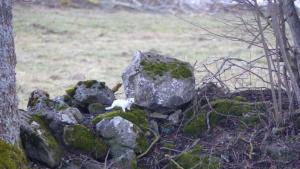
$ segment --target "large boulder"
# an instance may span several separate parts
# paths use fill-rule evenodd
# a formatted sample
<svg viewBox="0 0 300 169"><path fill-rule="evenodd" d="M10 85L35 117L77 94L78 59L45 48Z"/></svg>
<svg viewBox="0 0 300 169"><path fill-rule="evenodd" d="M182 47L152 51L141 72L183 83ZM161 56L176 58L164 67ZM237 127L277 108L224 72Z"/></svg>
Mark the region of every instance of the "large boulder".
<svg viewBox="0 0 300 169"><path fill-rule="evenodd" d="M60 146L53 136L52 135L48 128L46 123L40 116L36 115L34 115L30 120L29 124L27 125L22 125L21 127L20 134L23 146L25 150L27 155L31 160L36 161L37 161L46 165L51 168L53 168L59 165L63 154L63 152Z"/></svg>
<svg viewBox="0 0 300 169"><path fill-rule="evenodd" d="M145 53L137 52L131 62L122 75L123 82L127 98L135 98L137 105L150 109L159 111L166 110L164 111L174 110L183 105L189 102L193 97L195 90L195 79L192 66L188 63L176 59L153 53L149 52Z"/></svg>
<svg viewBox="0 0 300 169"><path fill-rule="evenodd" d="M67 95L69 98L71 106L72 104L79 107L87 109L90 104L96 103L100 103L104 105L111 105L115 98L114 92L106 86L104 82L100 82L96 80L89 80L85 81L81 81L76 84L76 86L66 90Z"/></svg>

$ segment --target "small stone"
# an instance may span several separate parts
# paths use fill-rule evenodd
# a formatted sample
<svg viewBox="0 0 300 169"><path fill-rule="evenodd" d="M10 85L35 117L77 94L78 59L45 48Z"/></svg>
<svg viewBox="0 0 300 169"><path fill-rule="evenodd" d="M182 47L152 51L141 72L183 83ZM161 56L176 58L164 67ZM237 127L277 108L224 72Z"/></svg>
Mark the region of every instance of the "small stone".
<svg viewBox="0 0 300 169"><path fill-rule="evenodd" d="M161 113L155 112L150 114L149 113L149 117L157 119L161 119L166 120L168 117L169 116Z"/></svg>
<svg viewBox="0 0 300 169"><path fill-rule="evenodd" d="M181 113L182 115L182 109L181 111L180 109L176 111L168 117L168 121L172 124L174 125L178 124L180 119L179 120Z"/></svg>
<svg viewBox="0 0 300 169"><path fill-rule="evenodd" d="M159 134L159 128L158 124L155 120L151 120L149 124L150 128L158 134Z"/></svg>

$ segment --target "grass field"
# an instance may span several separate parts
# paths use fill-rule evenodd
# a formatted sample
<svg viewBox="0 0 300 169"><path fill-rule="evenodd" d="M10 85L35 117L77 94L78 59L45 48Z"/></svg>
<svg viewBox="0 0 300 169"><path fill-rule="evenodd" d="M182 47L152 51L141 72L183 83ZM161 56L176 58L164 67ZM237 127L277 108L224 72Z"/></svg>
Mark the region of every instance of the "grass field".
<svg viewBox="0 0 300 169"><path fill-rule="evenodd" d="M106 82L108 86L113 87L117 82L121 82L121 73L130 61L134 52L138 50L144 51L151 50L155 50L164 54L168 54L183 60L193 63L197 60L202 61L210 57L227 56L241 57L245 58L249 56L249 50L245 49L245 44L211 36L204 31L183 21L172 15L165 15L142 13L125 12L125 11L109 13L93 9L54 9L37 6L20 6L16 5L14 9L14 20L15 42L16 52L18 61L17 68L17 90L20 102L20 108L25 108L30 92L38 88L48 91L53 96L64 94L64 90L78 81L86 79L95 79ZM229 14L201 14L196 16L181 16L217 33L224 32L228 30L222 22L218 22L218 19L224 17L230 17ZM257 50L253 50L252 54L257 55L261 52Z"/></svg>

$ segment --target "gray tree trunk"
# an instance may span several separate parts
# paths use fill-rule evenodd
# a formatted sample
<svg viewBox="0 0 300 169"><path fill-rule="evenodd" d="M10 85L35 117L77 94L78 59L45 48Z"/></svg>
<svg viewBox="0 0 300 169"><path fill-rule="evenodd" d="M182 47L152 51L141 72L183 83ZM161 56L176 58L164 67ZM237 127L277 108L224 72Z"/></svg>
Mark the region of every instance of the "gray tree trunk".
<svg viewBox="0 0 300 169"><path fill-rule="evenodd" d="M294 0L281 0L281 3L283 3L283 11L288 24L291 32L294 43L294 49L295 58L292 60L296 60L296 63L292 63L297 70L298 70L297 74L294 75L297 76L298 82L299 87L300 85L300 21L294 4Z"/></svg>
<svg viewBox="0 0 300 169"><path fill-rule="evenodd" d="M19 134L19 118L17 106L16 87L15 69L16 63L16 57L14 47L14 41L12 25L12 0L0 0L0 139L4 140L9 143L15 144L18 138Z"/></svg>

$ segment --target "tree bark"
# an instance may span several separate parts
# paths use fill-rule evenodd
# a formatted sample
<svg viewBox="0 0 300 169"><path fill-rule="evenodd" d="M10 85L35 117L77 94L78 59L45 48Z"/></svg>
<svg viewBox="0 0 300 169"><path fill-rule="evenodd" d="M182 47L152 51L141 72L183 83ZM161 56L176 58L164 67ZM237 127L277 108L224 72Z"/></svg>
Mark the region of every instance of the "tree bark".
<svg viewBox="0 0 300 169"><path fill-rule="evenodd" d="M294 50L295 58L291 58L294 60L296 60L295 66L293 62L292 65L292 66L297 69L298 74L295 74L295 75L297 79L299 87L300 85L300 21L294 4L294 0L281 0L282 5L283 7L283 11L288 24L291 32L294 43Z"/></svg>
<svg viewBox="0 0 300 169"><path fill-rule="evenodd" d="M14 144L17 142L19 135L19 118L17 106L18 104L16 94L16 79L15 74L16 58L14 46L14 41L12 25L12 0L0 0L0 139L1 139L9 143Z"/></svg>

